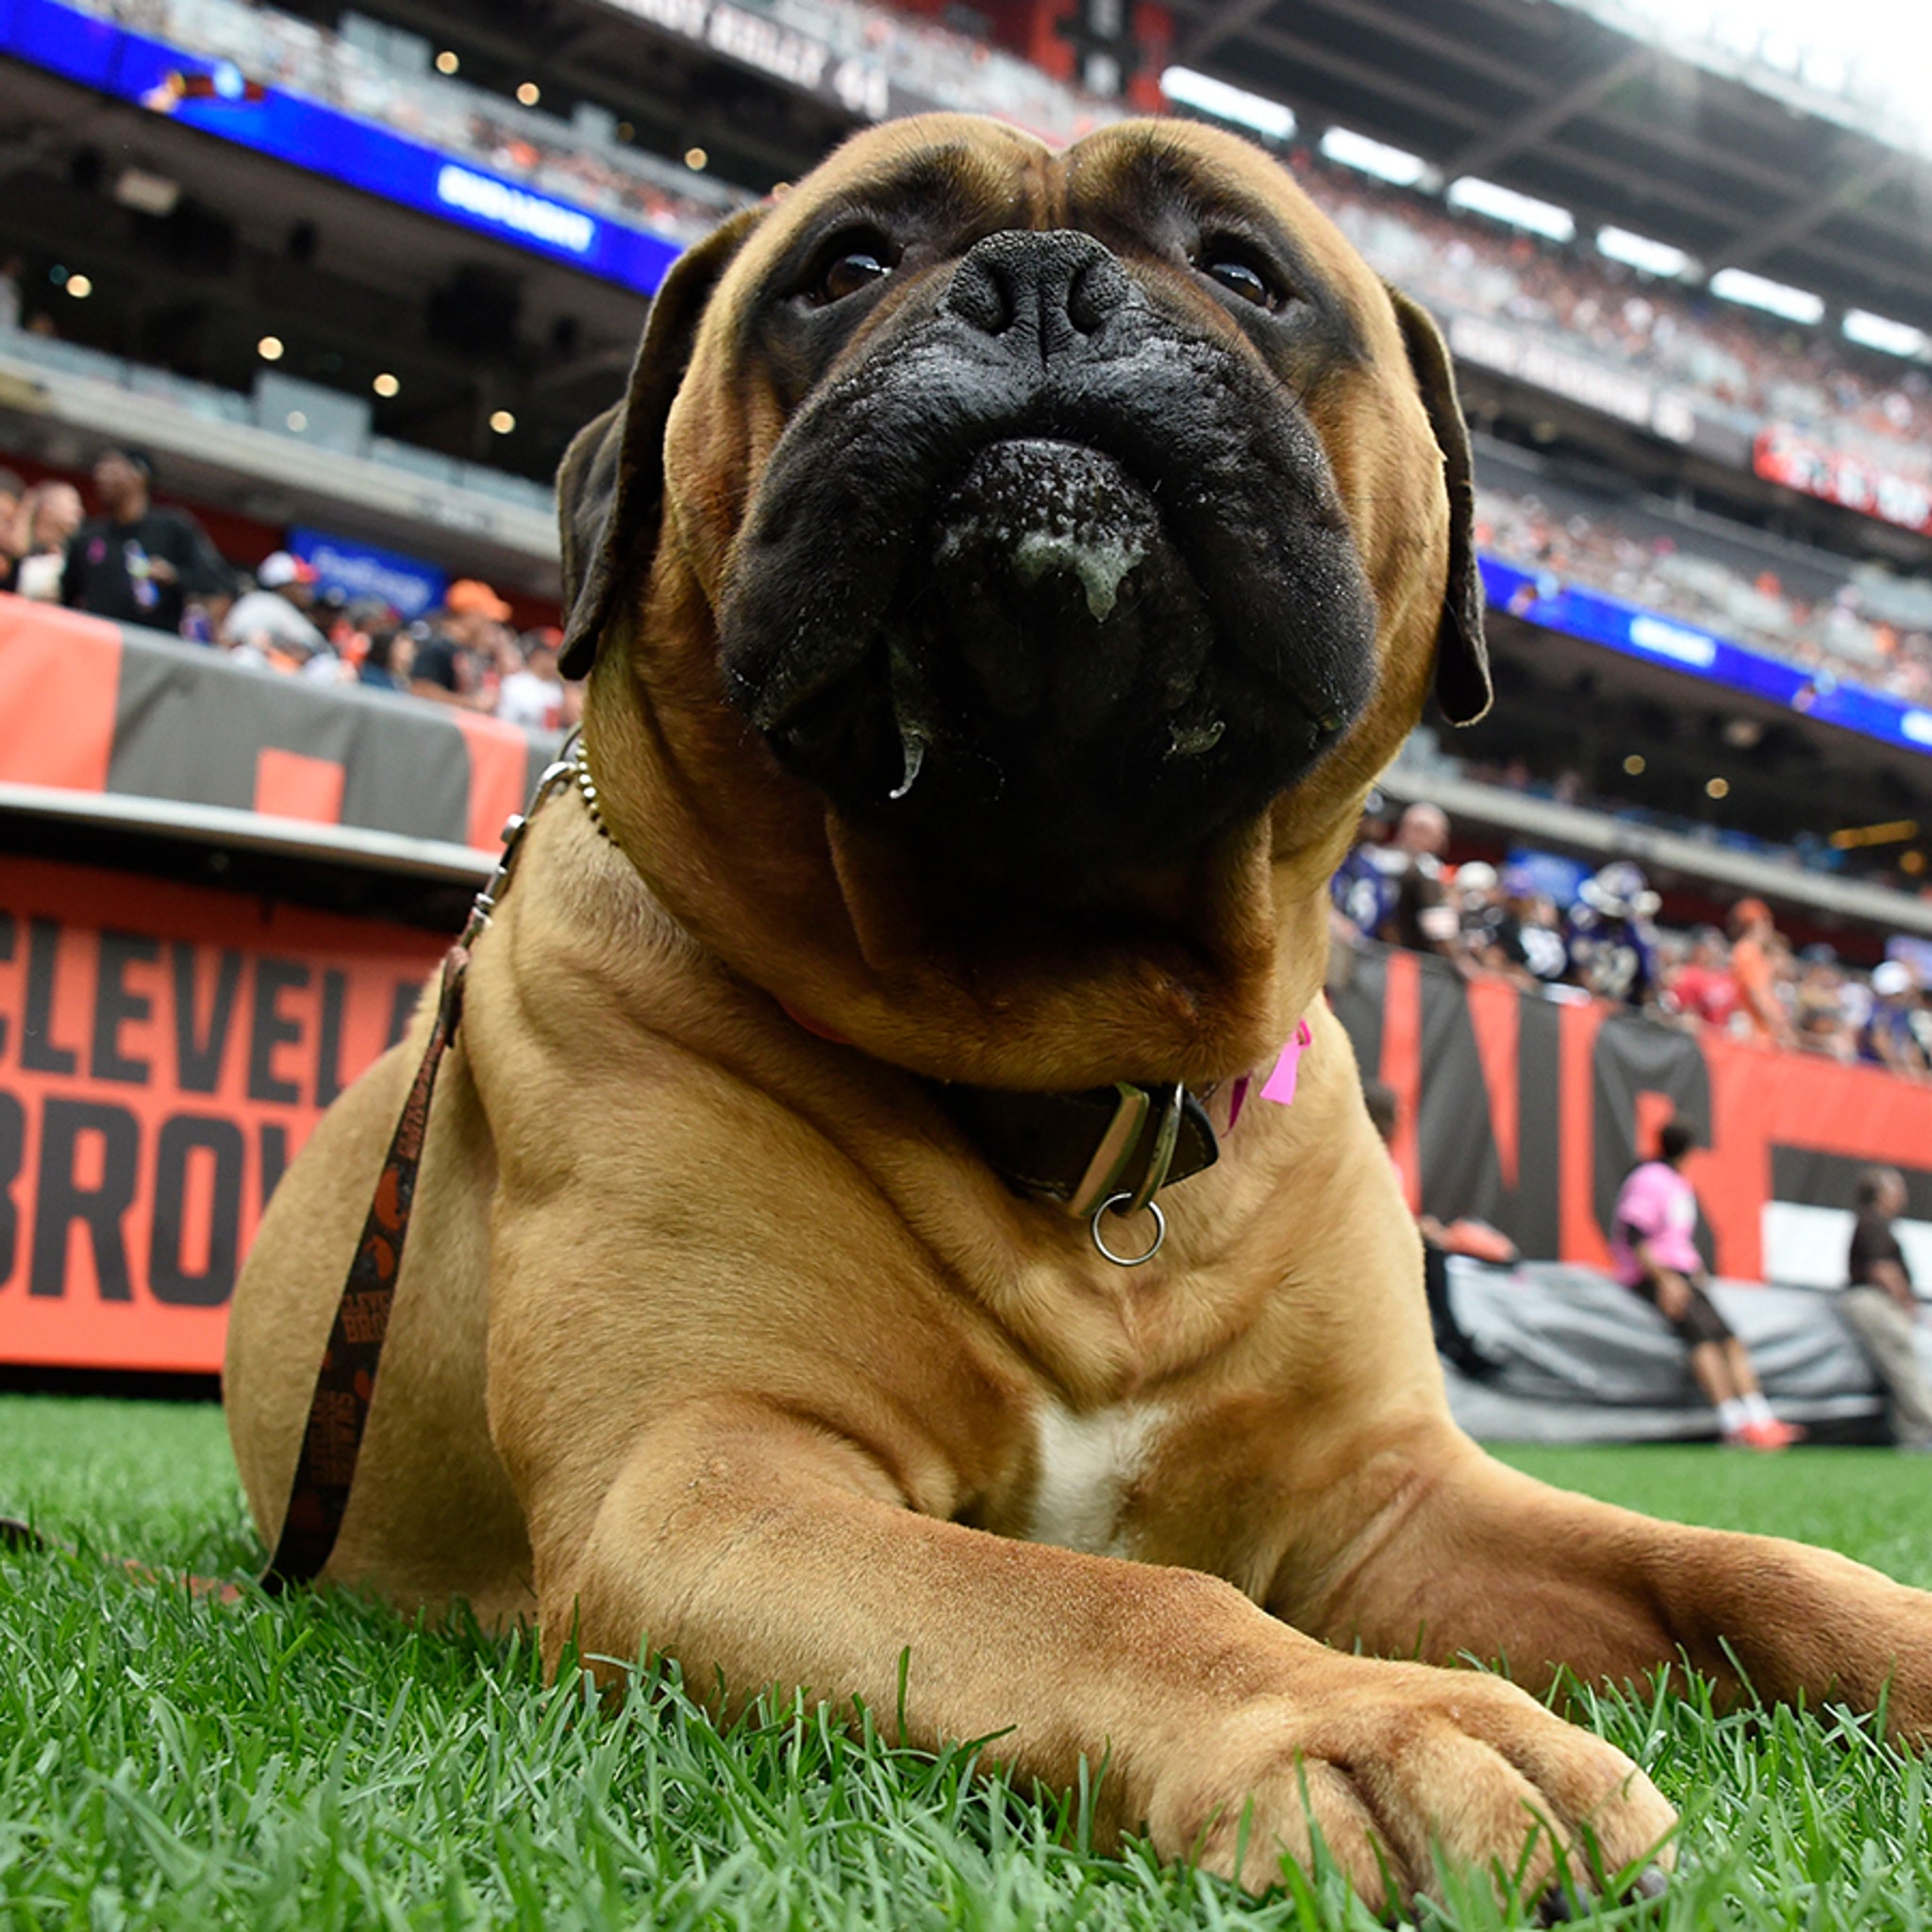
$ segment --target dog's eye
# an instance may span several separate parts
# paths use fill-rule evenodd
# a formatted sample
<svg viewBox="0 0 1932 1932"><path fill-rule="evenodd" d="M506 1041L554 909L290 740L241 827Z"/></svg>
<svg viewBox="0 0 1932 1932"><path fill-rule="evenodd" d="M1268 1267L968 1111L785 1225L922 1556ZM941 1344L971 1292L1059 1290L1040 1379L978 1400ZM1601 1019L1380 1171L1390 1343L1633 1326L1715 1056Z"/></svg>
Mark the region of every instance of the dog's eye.
<svg viewBox="0 0 1932 1932"><path fill-rule="evenodd" d="M858 292L892 273L892 252L882 240L873 239L842 241L833 246L806 297L812 307L825 307Z"/></svg>
<svg viewBox="0 0 1932 1932"><path fill-rule="evenodd" d="M1220 242L1204 242L1193 260L1197 271L1224 289L1257 307L1273 312L1281 307L1287 295L1272 274L1255 260L1246 249Z"/></svg>

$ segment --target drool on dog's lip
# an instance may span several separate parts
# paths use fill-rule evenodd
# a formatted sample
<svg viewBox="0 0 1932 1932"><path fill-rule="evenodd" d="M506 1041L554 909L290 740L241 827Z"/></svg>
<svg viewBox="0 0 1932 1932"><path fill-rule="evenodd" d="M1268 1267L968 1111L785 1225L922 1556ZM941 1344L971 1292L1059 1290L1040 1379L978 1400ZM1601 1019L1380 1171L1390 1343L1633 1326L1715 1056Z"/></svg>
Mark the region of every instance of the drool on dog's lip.
<svg viewBox="0 0 1932 1932"><path fill-rule="evenodd" d="M1157 547L1172 544L1154 498L1113 456L1089 445L1041 438L1008 438L985 446L941 502L935 516L934 564L942 580L979 566L1007 573L1023 590L1032 591L1047 576L1059 575L1078 584L1092 624L1103 627L1113 614L1124 581Z"/></svg>

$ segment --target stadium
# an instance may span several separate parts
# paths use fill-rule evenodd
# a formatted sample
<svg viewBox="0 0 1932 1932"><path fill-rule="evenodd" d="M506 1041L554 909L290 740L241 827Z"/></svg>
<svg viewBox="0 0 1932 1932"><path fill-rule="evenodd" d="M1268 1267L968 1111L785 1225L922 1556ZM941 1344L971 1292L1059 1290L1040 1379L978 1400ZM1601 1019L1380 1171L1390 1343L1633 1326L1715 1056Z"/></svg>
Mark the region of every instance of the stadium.
<svg viewBox="0 0 1932 1932"><path fill-rule="evenodd" d="M507 821L575 786L609 844L583 753L582 558L556 479L581 429L625 396L655 295L722 223L775 219L841 142L921 113L991 115L1060 154L1138 116L1218 131L1286 172L1377 278L1420 304L1445 343L1474 463L1469 512L1493 699L1472 723L1433 702L1376 772L1324 894L1322 1006L1345 1033L1427 1267L1427 1308L1454 1421L1514 1469L1675 1522L1802 1538L1932 1590L1932 28L1886 7L1587 0L0 0L0 1507L34 1524L0 1549L0 1614L25 1663L0 1708L0 1903L26 1923L985 1924L1369 1924L1323 1848L1259 1903L1047 1786L976 1780L969 1735L929 1753L874 1700L857 1741L784 1693L719 1721L658 1657L605 1706L477 1625L434 1631L346 1595L221 1605L181 1580L261 1570L217 1407L232 1303L268 1209L330 1107L424 1021L423 992L500 865ZM1838 1687L1774 1716L1689 1671L1690 1701L1590 1688L1585 1722L1637 1761L1682 1814L1673 1885L1648 1905L1600 1871L1568 1903L1610 1924L1774 1924L1801 1888L1819 1924L1916 1925L1932 1892L1921 1764ZM1530 1924L1550 1905L1437 1874L1420 1924ZM1635 1188L1669 1169L1691 1224L1646 1229ZM1158 1174L1093 1195L1091 1218L1150 1204L1185 1125L1168 1125ZM1234 1141L1247 1077L1188 1087ZM842 1053L872 1046L771 987L788 1020ZM1069 1410L1062 1448L1098 1468L1101 1422ZM470 1814L476 1759L524 1762ZM1254 1092L1294 1097L1293 1046ZM60 1690L62 1654L86 1647L88 1688ZM928 743L904 722L904 793Z"/></svg>

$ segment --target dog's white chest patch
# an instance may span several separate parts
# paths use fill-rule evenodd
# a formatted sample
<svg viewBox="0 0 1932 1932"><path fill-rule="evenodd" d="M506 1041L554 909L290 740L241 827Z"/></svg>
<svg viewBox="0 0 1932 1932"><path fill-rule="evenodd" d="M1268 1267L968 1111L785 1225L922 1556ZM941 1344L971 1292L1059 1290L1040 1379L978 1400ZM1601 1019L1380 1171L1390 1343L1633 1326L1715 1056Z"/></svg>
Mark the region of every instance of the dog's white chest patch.
<svg viewBox="0 0 1932 1932"><path fill-rule="evenodd" d="M1036 1415L1039 1476L1025 1540L1095 1554L1132 1557L1121 1520L1127 1495L1147 1461L1166 1417L1158 1404L1124 1404L1079 1415L1049 1398L1042 1398Z"/></svg>

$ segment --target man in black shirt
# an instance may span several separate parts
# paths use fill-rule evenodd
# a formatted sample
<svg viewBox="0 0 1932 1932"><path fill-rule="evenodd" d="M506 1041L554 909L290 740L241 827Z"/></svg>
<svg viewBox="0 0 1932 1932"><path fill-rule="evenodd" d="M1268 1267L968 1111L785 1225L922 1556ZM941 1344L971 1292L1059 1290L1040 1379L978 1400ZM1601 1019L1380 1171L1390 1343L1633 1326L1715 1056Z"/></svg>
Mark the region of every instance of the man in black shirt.
<svg viewBox="0 0 1932 1932"><path fill-rule="evenodd" d="M465 578L449 586L442 610L430 620L427 634L419 641L409 676L409 689L417 695L472 709L494 709L499 655L512 608L481 580Z"/></svg>
<svg viewBox="0 0 1932 1932"><path fill-rule="evenodd" d="M182 509L153 507L149 492L153 465L143 454L114 449L103 453L93 469L93 487L104 514L87 519L68 542L61 584L61 602L98 616L178 634L187 595L225 592L233 588L229 571L196 521Z"/></svg>
<svg viewBox="0 0 1932 1932"><path fill-rule="evenodd" d="M1932 1391L1914 1341L1921 1309L1892 1224L1907 1203L1907 1188L1898 1170L1879 1167L1867 1170L1857 1184L1855 1225L1848 1257L1849 1285L1840 1298L1844 1318L1890 1398L1894 1429L1903 1448L1932 1453Z"/></svg>

